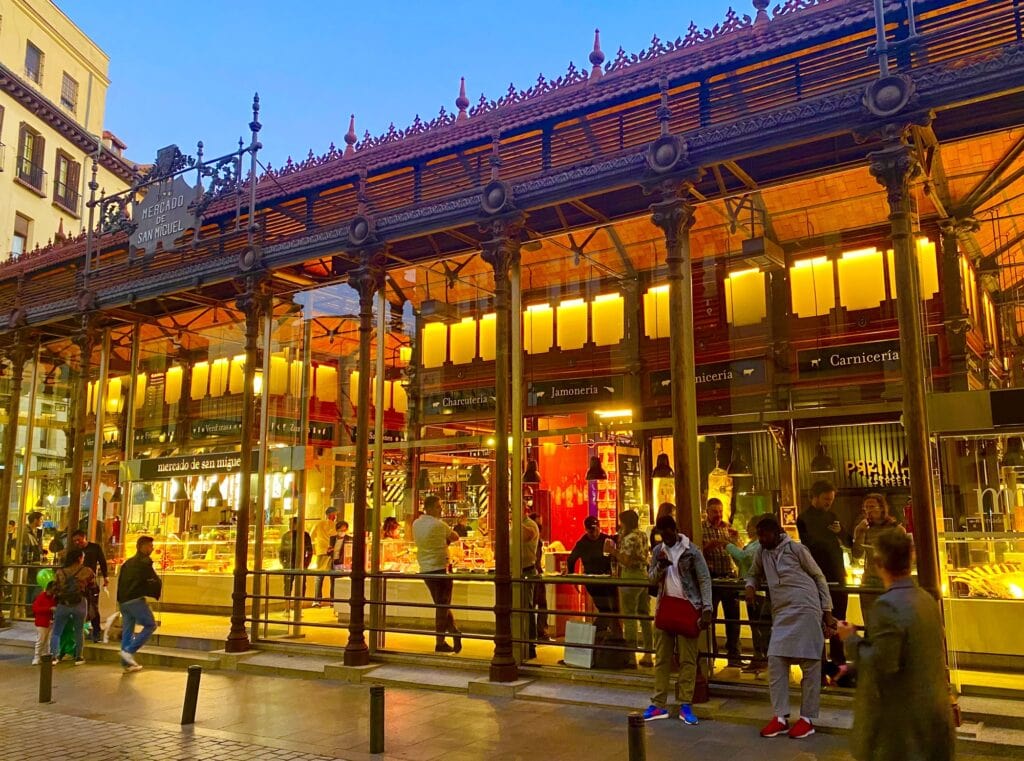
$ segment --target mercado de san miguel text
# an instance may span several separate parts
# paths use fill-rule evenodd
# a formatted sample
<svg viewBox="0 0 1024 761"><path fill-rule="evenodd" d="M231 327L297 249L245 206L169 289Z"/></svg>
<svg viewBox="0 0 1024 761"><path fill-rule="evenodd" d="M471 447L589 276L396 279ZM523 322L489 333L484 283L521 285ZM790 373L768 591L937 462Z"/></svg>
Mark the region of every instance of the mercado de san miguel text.
<svg viewBox="0 0 1024 761"><path fill-rule="evenodd" d="M471 100L466 79L450 112L359 139L354 116L336 149L271 168L260 160L260 119L273 120L274 104L255 99L247 137L220 154L171 145L123 192L105 192L93 178L81 233L0 263L2 458L0 518L16 538L0 572L9 582L0 616L24 617L29 574L20 549L28 515L42 513L42 541L82 524L118 563L146 533L156 538L164 624L210 633L237 653L269 640L333 648L349 666L409 653L434 658L434 618L410 527L431 494L460 536L450 547L454 609L467 644L452 660L506 682L531 669L570 669L575 623L593 613L593 589L615 580L561 575L590 515L610 537L623 510L635 510L645 531L666 501L687 533L700 537L702 505L715 496L741 538L752 517L774 512L792 536L815 481L831 481L842 531L852 537L867 494L878 494L915 540L917 579L943 602L953 686L987 683L1024 691L1024 334L1024 6L1013 0L879 0L848 0L755 0L710 30L696 27L636 54L603 51L600 34L579 36L587 64L495 99ZM543 577L526 573L521 523L532 512L541 526ZM863 561L853 541L846 557L851 619L859 623ZM750 679L722 657L709 663L714 679ZM534 604L548 611L546 638L526 624ZM312 533L312 550L289 553L296 525ZM633 660L617 667L647 679Z"/></svg>

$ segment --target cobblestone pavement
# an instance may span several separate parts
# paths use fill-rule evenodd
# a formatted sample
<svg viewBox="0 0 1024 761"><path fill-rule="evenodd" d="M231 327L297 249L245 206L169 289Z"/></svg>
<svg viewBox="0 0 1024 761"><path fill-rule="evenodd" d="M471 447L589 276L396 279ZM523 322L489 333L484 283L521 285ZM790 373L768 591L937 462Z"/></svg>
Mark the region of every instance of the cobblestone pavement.
<svg viewBox="0 0 1024 761"><path fill-rule="evenodd" d="M371 761L614 761L626 760L626 711L533 701L478 697L445 692L388 688L386 696L386 754L368 754L368 691L367 686L220 671L204 672L195 727L179 727L186 675L180 671L155 668L128 675L112 664L89 663L80 667L62 664L54 670L53 704L37 703L38 673L23 650L0 649L0 761L183 761L187 760L308 761ZM649 761L755 758L759 761L849 761L846 736L820 733L803 741L759 739L755 727L710 720L690 728L675 720L665 720L646 727ZM958 761L991 761L986 757L961 755Z"/></svg>

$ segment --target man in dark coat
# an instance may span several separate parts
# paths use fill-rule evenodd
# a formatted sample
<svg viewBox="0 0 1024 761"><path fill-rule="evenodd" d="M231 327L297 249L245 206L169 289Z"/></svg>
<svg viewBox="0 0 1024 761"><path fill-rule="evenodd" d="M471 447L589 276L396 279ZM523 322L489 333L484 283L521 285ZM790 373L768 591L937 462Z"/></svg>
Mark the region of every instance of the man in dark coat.
<svg viewBox="0 0 1024 761"><path fill-rule="evenodd" d="M904 532L889 531L876 540L874 559L886 591L879 596L869 612L865 637L858 635L854 627L845 621L838 626L839 634L856 666L858 677L852 745L853 756L860 761L951 761L954 756L955 739L940 612L936 601L911 578L913 539Z"/></svg>

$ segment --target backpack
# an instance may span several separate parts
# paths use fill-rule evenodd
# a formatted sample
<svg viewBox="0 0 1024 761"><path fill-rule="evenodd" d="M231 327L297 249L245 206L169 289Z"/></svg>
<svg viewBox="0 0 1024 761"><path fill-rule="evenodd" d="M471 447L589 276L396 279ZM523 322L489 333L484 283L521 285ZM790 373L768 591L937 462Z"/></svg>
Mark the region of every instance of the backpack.
<svg viewBox="0 0 1024 761"><path fill-rule="evenodd" d="M84 598L80 582L76 574L71 576L61 572L62 579L57 592L58 602L63 605L72 607L80 604Z"/></svg>

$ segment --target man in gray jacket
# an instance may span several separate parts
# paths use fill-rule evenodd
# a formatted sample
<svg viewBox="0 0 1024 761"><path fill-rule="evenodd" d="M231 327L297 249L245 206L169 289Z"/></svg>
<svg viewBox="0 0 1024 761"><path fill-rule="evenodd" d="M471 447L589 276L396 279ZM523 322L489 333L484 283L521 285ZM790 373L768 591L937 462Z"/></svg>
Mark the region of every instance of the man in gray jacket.
<svg viewBox="0 0 1024 761"><path fill-rule="evenodd" d="M838 632L856 666L858 679L852 740L854 757L860 761L950 761L954 756L954 729L945 661L941 619L937 602L911 579L913 539L904 532L888 531L876 538L873 559L886 591L877 598L868 615L866 636L858 636L854 626L844 621L839 624Z"/></svg>
<svg viewBox="0 0 1024 761"><path fill-rule="evenodd" d="M763 581L767 582L772 610L772 635L768 650L768 665L771 701L774 712L773 719L760 731L761 737L773 737L786 733L793 739L802 739L815 733L813 723L819 713L821 682L821 656L826 630L834 634L835 621L831 614L832 602L825 577L806 546L794 542L783 530L774 516L766 516L757 523L757 532L760 548L755 555L746 580L746 595L748 603L754 601L756 589ZM791 665L798 665L802 672L801 686L802 694L800 719L790 727L786 718L789 713L789 678Z"/></svg>

